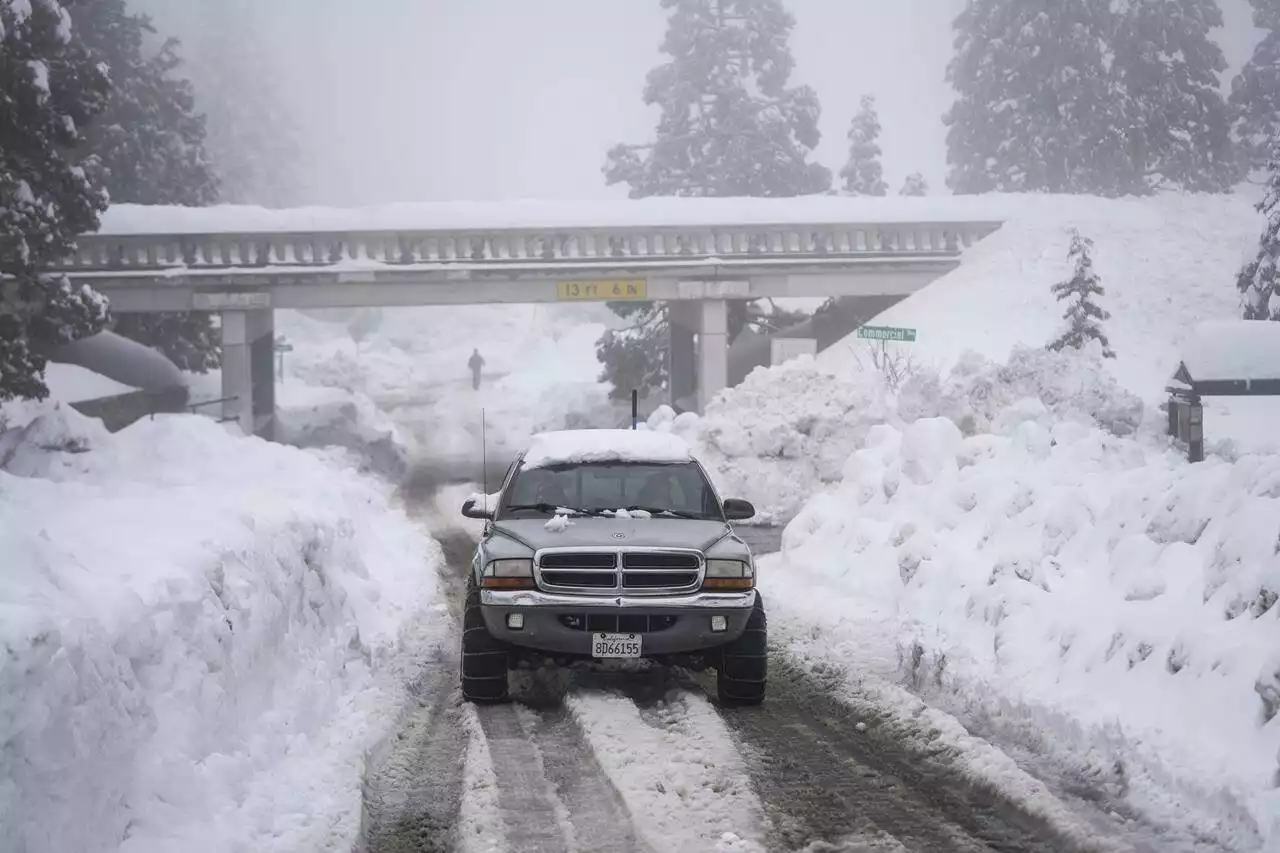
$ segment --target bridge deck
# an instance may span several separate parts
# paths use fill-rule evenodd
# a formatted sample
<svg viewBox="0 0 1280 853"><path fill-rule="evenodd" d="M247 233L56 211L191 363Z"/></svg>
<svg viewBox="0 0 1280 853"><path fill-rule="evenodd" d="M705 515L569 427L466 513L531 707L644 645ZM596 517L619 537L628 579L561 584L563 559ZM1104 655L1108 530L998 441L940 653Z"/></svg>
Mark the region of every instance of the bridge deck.
<svg viewBox="0 0 1280 853"><path fill-rule="evenodd" d="M364 211L309 210L269 211L252 208L190 208L123 206L109 210L101 233L81 237L76 253L54 267L109 294L115 311L213 309L198 297L204 291L258 290L270 293L259 298L276 307L451 304L617 298L648 299L710 298L687 280L739 283L731 298L909 293L954 267L963 251L1000 227L997 221L906 217L906 211L925 212L935 200L856 200L825 198L796 200L662 199L581 207L516 205L410 205ZM849 219L858 211L896 213L882 218ZM533 225L512 224L524 214Z"/></svg>

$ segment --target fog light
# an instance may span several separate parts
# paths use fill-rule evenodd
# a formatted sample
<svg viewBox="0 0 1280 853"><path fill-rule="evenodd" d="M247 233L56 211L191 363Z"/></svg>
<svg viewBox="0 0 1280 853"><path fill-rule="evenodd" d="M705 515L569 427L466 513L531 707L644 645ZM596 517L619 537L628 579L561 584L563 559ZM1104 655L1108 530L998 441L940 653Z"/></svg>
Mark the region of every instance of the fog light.
<svg viewBox="0 0 1280 853"><path fill-rule="evenodd" d="M507 617L507 627L512 630L522 630L524 624L523 613L510 613Z"/></svg>
<svg viewBox="0 0 1280 853"><path fill-rule="evenodd" d="M727 631L727 618L723 615L713 615L711 618L711 630L718 633Z"/></svg>

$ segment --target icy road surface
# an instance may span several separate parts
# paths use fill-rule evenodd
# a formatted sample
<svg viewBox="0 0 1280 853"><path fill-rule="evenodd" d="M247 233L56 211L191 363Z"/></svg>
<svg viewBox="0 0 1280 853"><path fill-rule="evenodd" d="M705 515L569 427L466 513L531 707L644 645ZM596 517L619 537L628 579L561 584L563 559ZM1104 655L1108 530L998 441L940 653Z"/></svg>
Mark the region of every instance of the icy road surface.
<svg viewBox="0 0 1280 853"><path fill-rule="evenodd" d="M1074 794L1036 810L961 771L949 749L913 736L911 720L845 705L818 679L777 652L771 662L770 694L764 706L754 709L720 709L714 702L713 674L575 674L571 677L524 679L513 705L463 706L457 689L456 660L446 654L425 666L403 726L373 757L365 791L364 831L359 853L426 851L657 853L778 853L830 851L1210 851L1219 847L1166 837L1120 818L1104 805ZM455 591L452 617L455 622L474 539L464 531L441 534ZM777 550L780 531L763 528L741 531L760 553Z"/></svg>

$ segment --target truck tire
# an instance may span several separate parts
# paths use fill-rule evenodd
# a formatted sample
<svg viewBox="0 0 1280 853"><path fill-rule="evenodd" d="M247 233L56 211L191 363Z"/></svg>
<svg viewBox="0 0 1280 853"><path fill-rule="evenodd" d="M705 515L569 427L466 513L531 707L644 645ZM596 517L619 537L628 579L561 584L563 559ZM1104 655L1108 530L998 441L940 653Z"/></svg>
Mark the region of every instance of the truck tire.
<svg viewBox="0 0 1280 853"><path fill-rule="evenodd" d="M762 597L757 592L757 599L744 632L740 637L722 648L717 669L717 692L719 701L722 705L757 706L764 700L767 680L767 620Z"/></svg>
<svg viewBox="0 0 1280 853"><path fill-rule="evenodd" d="M466 594L461 645L461 690L464 701L475 703L499 703L508 700L508 650L506 645L492 636L485 625L481 609L479 590L469 579Z"/></svg>

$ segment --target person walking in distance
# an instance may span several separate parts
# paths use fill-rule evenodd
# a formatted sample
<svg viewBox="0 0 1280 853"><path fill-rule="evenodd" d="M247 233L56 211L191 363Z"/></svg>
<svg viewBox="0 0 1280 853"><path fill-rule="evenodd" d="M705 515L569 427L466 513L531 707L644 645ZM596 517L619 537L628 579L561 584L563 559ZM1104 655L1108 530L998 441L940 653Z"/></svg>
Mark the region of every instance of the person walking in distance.
<svg viewBox="0 0 1280 853"><path fill-rule="evenodd" d="M473 352L468 364L471 370L473 379L473 390L478 390L481 382L481 374L482 368L485 363L477 348Z"/></svg>

